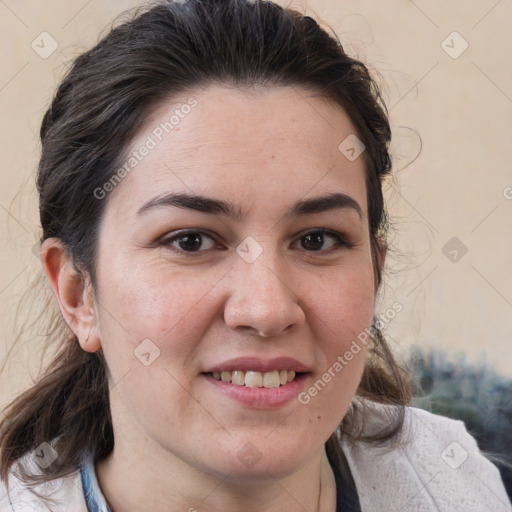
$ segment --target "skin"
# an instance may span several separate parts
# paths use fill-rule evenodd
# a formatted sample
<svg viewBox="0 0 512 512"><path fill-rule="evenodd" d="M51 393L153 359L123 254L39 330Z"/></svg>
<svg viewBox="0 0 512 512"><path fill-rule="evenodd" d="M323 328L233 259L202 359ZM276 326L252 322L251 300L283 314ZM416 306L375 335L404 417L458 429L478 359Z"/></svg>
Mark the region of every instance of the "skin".
<svg viewBox="0 0 512 512"><path fill-rule="evenodd" d="M93 290L87 275L77 275L57 239L46 240L42 249L44 267L65 318L85 351L103 350L108 367L115 445L112 455L95 466L100 486L114 512L153 510L270 511L294 510L333 511L336 503L334 478L323 445L343 417L358 386L364 366L365 347L306 406L295 399L276 409L261 409L243 405L223 395L200 374L208 368L234 357L254 355L264 358L291 356L309 366L304 391L320 378L371 323L376 294L368 228L364 158L349 161L338 149L340 142L356 131L342 109L313 92L287 87L242 90L214 85L159 104L134 140L128 152L141 147L153 130L190 96L199 104L110 193L101 226L97 266L97 289ZM169 192L195 193L232 202L247 215L239 220L177 207L153 208L138 216L137 211L151 198ZM354 209L343 208L302 216L286 215L296 201L338 192L346 194L360 205L362 217ZM186 252L176 236L172 245L157 244L184 229L207 231L198 250ZM353 246L339 245L326 232L319 250L311 250L303 236L327 229L342 234ZM248 264L235 250L250 235L263 250L256 260ZM133 352L147 338L161 351L158 357L146 367ZM261 458L250 467L242 462L238 452L248 444Z"/></svg>

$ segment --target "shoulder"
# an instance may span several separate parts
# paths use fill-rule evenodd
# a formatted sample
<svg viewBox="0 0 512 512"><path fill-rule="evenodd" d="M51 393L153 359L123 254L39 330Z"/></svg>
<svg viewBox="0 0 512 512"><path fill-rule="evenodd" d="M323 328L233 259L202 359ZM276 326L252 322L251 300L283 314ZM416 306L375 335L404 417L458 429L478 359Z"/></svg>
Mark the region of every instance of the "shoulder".
<svg viewBox="0 0 512 512"><path fill-rule="evenodd" d="M395 442L378 445L361 442L342 441L342 446L356 484L363 512L373 510L414 510L418 512L445 510L464 512L490 510L494 512L512 511L498 468L480 453L476 440L469 434L463 422L434 414L414 407L406 407L403 432ZM372 417L364 432L370 432L389 422L395 408L391 406L365 403L372 411Z"/></svg>
<svg viewBox="0 0 512 512"><path fill-rule="evenodd" d="M8 476L8 485L0 479L0 512L88 512L84 497L82 485L80 469L65 477L56 479L30 487L22 481L17 472L16 468L19 464L36 474L37 466L32 461L31 454L27 454L18 461L11 469Z"/></svg>

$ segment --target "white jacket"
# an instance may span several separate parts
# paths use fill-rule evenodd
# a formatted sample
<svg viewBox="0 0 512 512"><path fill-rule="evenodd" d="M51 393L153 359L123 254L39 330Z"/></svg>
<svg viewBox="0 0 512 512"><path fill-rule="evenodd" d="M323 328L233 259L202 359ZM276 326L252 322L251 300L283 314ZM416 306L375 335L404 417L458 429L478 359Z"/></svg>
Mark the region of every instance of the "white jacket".
<svg viewBox="0 0 512 512"><path fill-rule="evenodd" d="M359 442L352 444L346 441L341 443L356 485L362 512L512 512L512 507L507 495L498 469L479 452L476 441L467 431L463 422L436 415L417 408L408 407L400 445L381 447ZM70 476L37 486L38 492L57 500L61 505L47 506L37 498L11 473L9 477L10 491L8 496L4 484L0 481L0 512L88 512L83 492L80 471L78 470ZM375 406L375 413L371 422L364 428L367 433L389 422L391 408L387 406Z"/></svg>

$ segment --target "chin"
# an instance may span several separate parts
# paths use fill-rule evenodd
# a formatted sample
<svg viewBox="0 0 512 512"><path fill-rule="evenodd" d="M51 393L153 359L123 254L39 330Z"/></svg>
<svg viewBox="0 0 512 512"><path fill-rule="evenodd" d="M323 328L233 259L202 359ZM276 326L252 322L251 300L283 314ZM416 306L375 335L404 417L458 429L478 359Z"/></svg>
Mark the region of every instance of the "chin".
<svg viewBox="0 0 512 512"><path fill-rule="evenodd" d="M285 439L271 441L269 437L264 444L265 438L263 434L259 438L259 446L249 440L233 443L215 457L214 472L220 474L224 478L228 475L227 480L238 483L255 485L289 477L301 469L313 456L315 452L314 448L308 449L304 443L298 443L296 439L290 439L288 444ZM318 446L318 451L324 446Z"/></svg>
<svg viewBox="0 0 512 512"><path fill-rule="evenodd" d="M286 457L276 457L272 460L265 461L261 460L252 467L247 467L241 464L237 461L232 464L230 470L229 475L226 479L233 483L248 485L255 485L264 484L278 480L286 479L298 471L306 462L306 460L296 461L291 461Z"/></svg>

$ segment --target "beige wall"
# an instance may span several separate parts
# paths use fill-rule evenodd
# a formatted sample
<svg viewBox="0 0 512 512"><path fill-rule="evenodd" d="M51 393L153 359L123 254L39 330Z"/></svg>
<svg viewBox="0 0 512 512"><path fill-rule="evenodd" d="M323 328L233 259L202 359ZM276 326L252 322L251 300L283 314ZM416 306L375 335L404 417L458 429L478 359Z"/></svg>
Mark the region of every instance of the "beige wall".
<svg viewBox="0 0 512 512"><path fill-rule="evenodd" d="M512 2L488 0L312 0L292 3L323 19L337 31L349 52L363 59L380 72L395 134L393 146L396 171L394 179L387 184L387 198L394 227L390 240L397 255L390 254L383 292L382 313L396 300L405 308L386 328L398 349L414 343L467 351L471 361L487 360L507 375L512 375L512 177L510 136L512 131L512 73L510 65ZM67 1L6 0L0 3L0 32L2 40L2 65L0 73L0 139L2 146L0 190L0 361L12 342L17 301L40 266L31 249L38 236L37 204L33 180L39 150L37 136L39 122L67 60L95 42L99 33L118 12L140 2L115 0ZM36 366L27 363L43 339L34 330L32 343L24 342L8 368L0 376L0 406L24 386ZM59 46L48 58L42 58L31 46L41 53L50 52L52 41L41 33L47 31ZM422 144L422 152L415 162L409 165ZM445 246L455 236L458 240L454 246ZM461 258L461 243L468 249Z"/></svg>

